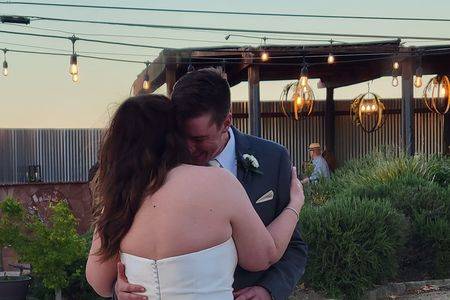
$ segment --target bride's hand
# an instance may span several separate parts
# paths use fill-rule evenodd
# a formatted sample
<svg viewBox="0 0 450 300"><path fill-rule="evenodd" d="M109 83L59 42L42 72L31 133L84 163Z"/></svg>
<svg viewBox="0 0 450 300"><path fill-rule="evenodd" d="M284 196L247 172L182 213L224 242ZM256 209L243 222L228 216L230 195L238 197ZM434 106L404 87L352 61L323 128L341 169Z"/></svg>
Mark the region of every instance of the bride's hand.
<svg viewBox="0 0 450 300"><path fill-rule="evenodd" d="M303 186L299 179L298 180L297 174L296 167L292 167L292 176L291 180L290 197L290 201L289 206L297 210L297 212L300 212L304 204L304 199L305 199L304 195Z"/></svg>

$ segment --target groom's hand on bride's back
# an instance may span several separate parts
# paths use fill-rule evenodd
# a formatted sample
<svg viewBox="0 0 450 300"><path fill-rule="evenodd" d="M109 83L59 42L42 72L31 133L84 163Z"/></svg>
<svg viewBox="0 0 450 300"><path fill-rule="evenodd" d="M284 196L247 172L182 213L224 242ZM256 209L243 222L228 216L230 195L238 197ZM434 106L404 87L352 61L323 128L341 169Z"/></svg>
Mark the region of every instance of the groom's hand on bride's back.
<svg viewBox="0 0 450 300"><path fill-rule="evenodd" d="M140 293L145 292L145 288L141 286L132 284L129 283L127 278L125 274L125 266L120 262L118 262L117 267L118 274L117 275L117 280L115 284L114 289L116 297L115 299L122 300L149 300L146 296L137 295L132 293Z"/></svg>
<svg viewBox="0 0 450 300"><path fill-rule="evenodd" d="M265 288L258 286L253 286L251 287L247 287L237 291L233 293L234 297L235 300L271 300L272 298L270 294Z"/></svg>

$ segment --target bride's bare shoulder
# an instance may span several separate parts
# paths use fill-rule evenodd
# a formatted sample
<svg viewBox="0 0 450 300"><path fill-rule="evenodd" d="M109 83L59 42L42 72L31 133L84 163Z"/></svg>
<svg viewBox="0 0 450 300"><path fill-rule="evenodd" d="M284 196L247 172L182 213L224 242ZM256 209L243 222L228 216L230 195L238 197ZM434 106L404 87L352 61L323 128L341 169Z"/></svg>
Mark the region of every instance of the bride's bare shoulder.
<svg viewBox="0 0 450 300"><path fill-rule="evenodd" d="M170 172L175 176L179 177L188 178L192 180L211 181L217 181L225 183L226 182L234 182L237 180L232 173L227 170L223 168L212 167L192 165L182 165L174 169Z"/></svg>

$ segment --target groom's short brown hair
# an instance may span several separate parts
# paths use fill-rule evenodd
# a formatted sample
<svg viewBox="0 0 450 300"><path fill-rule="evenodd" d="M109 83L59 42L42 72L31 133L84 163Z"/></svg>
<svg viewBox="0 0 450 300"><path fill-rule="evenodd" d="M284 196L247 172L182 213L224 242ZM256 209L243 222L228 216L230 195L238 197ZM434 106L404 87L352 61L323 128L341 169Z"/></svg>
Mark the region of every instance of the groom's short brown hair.
<svg viewBox="0 0 450 300"><path fill-rule="evenodd" d="M175 85L171 96L177 116L181 121L197 117L206 113L211 113L213 122L220 124L223 122L230 111L231 104L230 93L230 86L220 70L213 68L206 68L193 71L186 74L177 81Z"/></svg>

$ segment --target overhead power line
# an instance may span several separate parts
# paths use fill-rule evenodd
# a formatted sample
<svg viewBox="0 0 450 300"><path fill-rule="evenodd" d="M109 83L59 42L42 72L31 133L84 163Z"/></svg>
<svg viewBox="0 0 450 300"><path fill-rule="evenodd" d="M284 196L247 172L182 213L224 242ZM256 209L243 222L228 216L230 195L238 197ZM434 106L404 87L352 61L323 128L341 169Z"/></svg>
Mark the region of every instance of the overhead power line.
<svg viewBox="0 0 450 300"><path fill-rule="evenodd" d="M381 35L361 34L339 33L313 32L288 31L252 29L232 28L205 27L195 26L162 25L160 24L148 24L130 23L107 21L84 20L76 19L58 18L35 16L28 16L35 21L39 20L78 23L83 23L105 25L150 28L178 30L204 31L232 33L238 32L239 33L268 34L295 35L313 36L340 37L353 37L379 39L411 39L435 41L450 41L450 37L439 37L419 36L397 35Z"/></svg>
<svg viewBox="0 0 450 300"><path fill-rule="evenodd" d="M158 56L154 54L146 54L128 53L110 52L88 51L77 51L78 54L90 54L107 55L137 57L151 57L153 58ZM38 46L30 44L23 44L6 42L0 41L0 45L4 45L17 46L34 49L48 50L62 52L66 54L71 54L73 53L66 49L61 49L49 47Z"/></svg>
<svg viewBox="0 0 450 300"><path fill-rule="evenodd" d="M251 35L231 34L226 36L224 40L216 40L194 39L187 38L165 37L158 36L136 35L94 33L92 33L71 31L54 29L42 27L32 26L28 25L26 28L44 31L61 33L68 34L74 34L78 36L87 36L110 37L117 37L130 38L147 39L154 40L152 39L162 40L181 41L198 42L211 43L218 44L223 43L236 45L236 42L232 42L228 40L231 37L239 37L249 39L255 39L260 41L263 39L267 39L267 41L286 41L309 42L330 42L330 39L318 38L314 39L314 38L307 39L303 38L284 38L276 36L261 36ZM252 42L246 41L245 44L256 45L260 45L262 42ZM12 24L6 24L6 25L15 27L24 28L24 25ZM345 44L346 42L337 40L333 40L334 43L338 43Z"/></svg>
<svg viewBox="0 0 450 300"><path fill-rule="evenodd" d="M6 49L8 53L14 53L35 54L39 55L60 56L68 56L68 54L62 53L53 52L35 51L24 50L14 49ZM80 55L82 54L76 56L78 56L78 57L98 60L102 60L119 62L132 63L137 63L142 64L146 63L144 61L132 60L118 59L114 58L104 57L85 55Z"/></svg>
<svg viewBox="0 0 450 300"><path fill-rule="evenodd" d="M335 57L346 57L350 56L355 57L365 57L348 60L343 60L335 62L335 64L344 64L358 62L366 62L371 61L384 60L392 56L393 53L387 52L383 53L351 54L336 54ZM195 61L195 65L211 65L211 60L215 60L219 64L225 63L230 64L241 64L242 59L230 58L213 57L203 58L197 57L194 59L199 59L203 61ZM295 66L303 65L300 59L306 57L302 55L298 55L294 56L287 56L271 57L272 59L283 58L299 58L298 62L259 62L257 61L252 64L259 65ZM69 56L69 53L48 52L42 51L34 51L6 48L5 50L9 53L19 53L43 55L56 56ZM79 54L78 57L99 60L130 63L145 64L147 61L121 59ZM450 47L444 47L442 48L431 49L421 52L421 55L426 56L430 56L446 54L450 54ZM321 62L308 62L307 64L310 66L326 65L329 63L325 61ZM310 55L306 56L307 59L312 58L325 58L328 56L320 54L321 55ZM189 61L181 61L177 63L184 66L193 63ZM403 55L403 58L410 57L416 57L415 53ZM152 62L152 64L164 64L164 62Z"/></svg>
<svg viewBox="0 0 450 300"><path fill-rule="evenodd" d="M80 37L77 37L76 40L79 41L84 41L86 42L97 43L115 45L134 47L148 48L153 49L168 49L168 47L156 46L140 44L128 43L113 41L109 41L93 39L89 39ZM0 33L3 33L17 35L30 36L46 38L61 39L70 39L70 37L60 36L55 35L39 34L35 33L23 32L10 31L0 30Z"/></svg>
<svg viewBox="0 0 450 300"><path fill-rule="evenodd" d="M205 10L179 9L156 8L138 7L109 6L97 5L67 4L61 3L30 2L15 1L1 1L0 4L11 5L29 5L42 6L61 7L80 8L97 9L120 10L138 11L157 12L169 13L212 14L227 15L250 16L281 17L308 18L342 19L374 20L385 21L400 21L443 22L450 22L450 19L446 18L429 18L407 17L367 16L341 15L304 14L292 13L255 12L229 11Z"/></svg>
<svg viewBox="0 0 450 300"><path fill-rule="evenodd" d="M85 36L108 37L134 38L140 39L159 40L182 41L194 42L211 43L217 44L221 43L232 44L236 43L224 40L213 40L199 39L181 38L171 37L151 36L143 35L115 34L95 33L79 32L63 30L54 29L41 27L31 26L25 26L27 28L44 31L61 33L68 34L74 34L78 36ZM7 24L5 25L24 28L24 25L12 24ZM257 43L251 42L250 44L259 44ZM276 38L269 38L274 40Z"/></svg>

